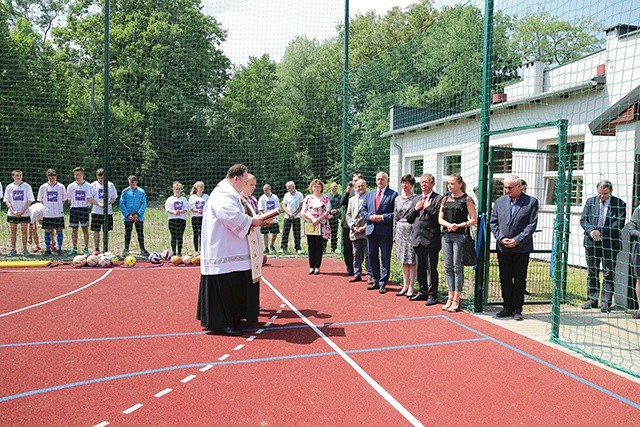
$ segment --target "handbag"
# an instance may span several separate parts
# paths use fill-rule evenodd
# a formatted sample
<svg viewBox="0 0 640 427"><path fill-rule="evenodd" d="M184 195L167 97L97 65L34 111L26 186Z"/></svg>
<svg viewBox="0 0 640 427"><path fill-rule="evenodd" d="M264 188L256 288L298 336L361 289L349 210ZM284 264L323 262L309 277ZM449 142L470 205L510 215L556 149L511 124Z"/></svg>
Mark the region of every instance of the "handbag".
<svg viewBox="0 0 640 427"><path fill-rule="evenodd" d="M473 238L470 233L469 228L466 228L465 238L462 242L462 264L465 266L475 266L478 261L475 242Z"/></svg>
<svg viewBox="0 0 640 427"><path fill-rule="evenodd" d="M315 225L311 222L304 221L304 234L307 236L320 236L321 234L321 225L322 224L318 223L314 226Z"/></svg>

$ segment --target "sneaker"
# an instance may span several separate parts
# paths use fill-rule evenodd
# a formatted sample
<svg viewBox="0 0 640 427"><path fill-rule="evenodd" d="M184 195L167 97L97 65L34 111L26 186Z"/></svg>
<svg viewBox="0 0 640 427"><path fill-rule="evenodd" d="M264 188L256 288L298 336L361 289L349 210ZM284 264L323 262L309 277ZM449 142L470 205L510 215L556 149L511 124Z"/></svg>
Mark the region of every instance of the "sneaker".
<svg viewBox="0 0 640 427"><path fill-rule="evenodd" d="M633 319L640 319L640 310L635 312L634 313L632 316Z"/></svg>
<svg viewBox="0 0 640 427"><path fill-rule="evenodd" d="M143 248L140 252L141 255L144 256L149 256L150 254L147 250Z"/></svg>
<svg viewBox="0 0 640 427"><path fill-rule="evenodd" d="M50 249L47 249L44 253L45 256L50 256L52 253Z"/></svg>
<svg viewBox="0 0 640 427"><path fill-rule="evenodd" d="M41 247L38 245L37 245L33 248L33 252L36 253L41 251Z"/></svg>
<svg viewBox="0 0 640 427"><path fill-rule="evenodd" d="M55 251L56 249L56 245L55 243L51 243L49 246L49 247L51 251Z"/></svg>
<svg viewBox="0 0 640 427"><path fill-rule="evenodd" d="M99 249L95 248L97 249L93 252L92 251L92 255L96 255L96 256L100 254L101 253Z"/></svg>
<svg viewBox="0 0 640 427"><path fill-rule="evenodd" d="M127 256L129 255L129 251L130 250L126 249L122 252L121 257L122 258L124 259Z"/></svg>
<svg viewBox="0 0 640 427"><path fill-rule="evenodd" d="M276 250L274 246L272 244L270 247L271 253L272 251L275 255L276 251Z"/></svg>
<svg viewBox="0 0 640 427"><path fill-rule="evenodd" d="M73 255L77 255L78 253L77 249L75 248L74 248L68 252L68 255L73 256Z"/></svg>
<svg viewBox="0 0 640 427"><path fill-rule="evenodd" d="M59 256L63 256L64 254L62 250L61 249L57 251L57 255Z"/></svg>
<svg viewBox="0 0 640 427"><path fill-rule="evenodd" d="M31 255L29 251L26 249L25 248L22 254L24 256L29 256Z"/></svg>
<svg viewBox="0 0 640 427"><path fill-rule="evenodd" d="M9 252L8 256L15 256L17 255L17 251L14 249L13 249Z"/></svg>
<svg viewBox="0 0 640 427"><path fill-rule="evenodd" d="M88 248L84 248L83 253L83 255L87 255L87 256L89 255L89 251Z"/></svg>
<svg viewBox="0 0 640 427"><path fill-rule="evenodd" d="M597 303L589 301L588 301L582 305L581 308L584 309L588 309L597 308Z"/></svg>
<svg viewBox="0 0 640 427"><path fill-rule="evenodd" d="M266 246L263 251L265 254L269 254L269 250Z"/></svg>
<svg viewBox="0 0 640 427"><path fill-rule="evenodd" d="M303 253L301 249L299 249L295 252L297 252L297 254L302 254Z"/></svg>

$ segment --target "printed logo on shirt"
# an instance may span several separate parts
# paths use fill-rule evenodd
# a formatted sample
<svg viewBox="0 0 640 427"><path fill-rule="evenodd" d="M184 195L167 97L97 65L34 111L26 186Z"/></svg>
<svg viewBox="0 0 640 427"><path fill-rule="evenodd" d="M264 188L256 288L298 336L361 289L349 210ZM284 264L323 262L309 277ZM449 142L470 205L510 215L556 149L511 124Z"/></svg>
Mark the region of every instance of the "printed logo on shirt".
<svg viewBox="0 0 640 427"><path fill-rule="evenodd" d="M98 195L99 199L103 199L104 197L104 189L102 188L101 187L98 191Z"/></svg>
<svg viewBox="0 0 640 427"><path fill-rule="evenodd" d="M13 200L16 201L24 201L25 199L25 194L24 190L14 190L13 195Z"/></svg>
<svg viewBox="0 0 640 427"><path fill-rule="evenodd" d="M204 201L196 201L195 204L196 209L202 209L204 207L205 203Z"/></svg>
<svg viewBox="0 0 640 427"><path fill-rule="evenodd" d="M271 210L275 209L275 201L273 200L267 200L266 204L267 210Z"/></svg>
<svg viewBox="0 0 640 427"><path fill-rule="evenodd" d="M83 190L77 190L75 194L75 200L78 201L85 201L86 197L86 192Z"/></svg>
<svg viewBox="0 0 640 427"><path fill-rule="evenodd" d="M183 208L183 202L181 201L175 201L174 204L174 209L175 211L184 209Z"/></svg>
<svg viewBox="0 0 640 427"><path fill-rule="evenodd" d="M51 191L47 191L47 202L58 202L58 192Z"/></svg>

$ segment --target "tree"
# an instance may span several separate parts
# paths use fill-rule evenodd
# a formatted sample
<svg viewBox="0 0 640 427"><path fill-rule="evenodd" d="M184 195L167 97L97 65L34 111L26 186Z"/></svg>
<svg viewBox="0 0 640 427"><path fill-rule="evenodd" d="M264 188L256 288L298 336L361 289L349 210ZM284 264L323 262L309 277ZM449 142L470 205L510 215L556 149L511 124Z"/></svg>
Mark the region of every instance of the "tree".
<svg viewBox="0 0 640 427"><path fill-rule="evenodd" d="M542 10L535 13L530 13L515 21L513 39L513 48L520 53L521 62L540 60L548 67L560 65L580 58L603 48L602 27L593 17L579 18L572 21L564 21L549 13Z"/></svg>

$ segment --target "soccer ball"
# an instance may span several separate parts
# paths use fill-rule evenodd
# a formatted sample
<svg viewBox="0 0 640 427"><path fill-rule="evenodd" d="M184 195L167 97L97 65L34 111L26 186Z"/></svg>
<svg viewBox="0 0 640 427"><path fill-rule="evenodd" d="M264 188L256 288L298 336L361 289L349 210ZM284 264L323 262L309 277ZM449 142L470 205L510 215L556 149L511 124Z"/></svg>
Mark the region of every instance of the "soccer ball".
<svg viewBox="0 0 640 427"><path fill-rule="evenodd" d="M162 254L160 254L163 259L168 261L171 260L171 259L173 255L172 251L168 249L165 250L160 253Z"/></svg>
<svg viewBox="0 0 640 427"><path fill-rule="evenodd" d="M102 255L98 257L98 265L101 267L105 267L110 266L110 261L108 257L104 255Z"/></svg>
<svg viewBox="0 0 640 427"><path fill-rule="evenodd" d="M86 260L83 255L76 255L73 259L73 265L77 267L83 267L85 264L86 266Z"/></svg>
<svg viewBox="0 0 640 427"><path fill-rule="evenodd" d="M191 257L191 264L195 265L199 265L200 263L200 256L198 255Z"/></svg>
<svg viewBox="0 0 640 427"><path fill-rule="evenodd" d="M86 265L92 267L94 267L98 265L98 256L94 255L91 255L87 257L86 261Z"/></svg>
<svg viewBox="0 0 640 427"><path fill-rule="evenodd" d="M110 252L108 250L107 252L103 252L105 253L101 254L108 258L109 258L114 255Z"/></svg>
<svg viewBox="0 0 640 427"><path fill-rule="evenodd" d="M153 264L161 264L162 260L162 259L161 255L156 252L154 252L149 255L148 260Z"/></svg>
<svg viewBox="0 0 640 427"><path fill-rule="evenodd" d="M182 257L176 255L176 256L171 257L171 262L175 265L177 265L182 264L183 260L182 261Z"/></svg>
<svg viewBox="0 0 640 427"><path fill-rule="evenodd" d="M120 265L120 261L118 257L114 255L109 258L111 264L115 266L116 266Z"/></svg>
<svg viewBox="0 0 640 427"><path fill-rule="evenodd" d="M124 265L128 267L132 267L136 265L137 260L134 256L130 255L126 257L124 261Z"/></svg>
<svg viewBox="0 0 640 427"><path fill-rule="evenodd" d="M185 264L191 264L192 257L190 255L186 255L182 257L182 262Z"/></svg>

